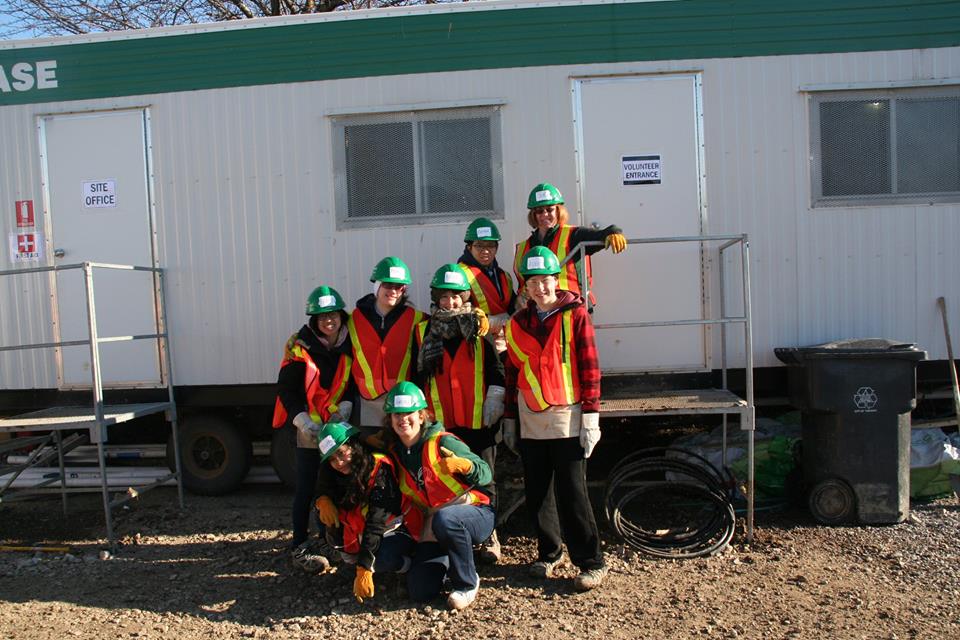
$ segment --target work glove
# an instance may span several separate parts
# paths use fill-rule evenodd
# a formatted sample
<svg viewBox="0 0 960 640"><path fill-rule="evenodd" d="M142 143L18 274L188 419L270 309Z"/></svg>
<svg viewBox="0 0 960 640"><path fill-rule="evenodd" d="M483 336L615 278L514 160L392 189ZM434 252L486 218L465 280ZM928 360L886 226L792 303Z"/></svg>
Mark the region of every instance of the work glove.
<svg viewBox="0 0 960 640"><path fill-rule="evenodd" d="M348 422L352 413L353 403L349 401L341 401L338 405L338 410L330 416L330 422Z"/></svg>
<svg viewBox="0 0 960 640"><path fill-rule="evenodd" d="M503 414L504 410L504 402L505 388L501 386L492 385L487 388L487 394L482 406L483 422L483 426L492 427Z"/></svg>
<svg viewBox="0 0 960 640"><path fill-rule="evenodd" d="M478 321L477 336L482 337L486 335L490 330L490 322L485 312L479 308L474 309Z"/></svg>
<svg viewBox="0 0 960 640"><path fill-rule="evenodd" d="M322 427L323 426L313 421L309 414L306 412L299 412L294 418L292 422L297 429L302 433L307 436L315 439Z"/></svg>
<svg viewBox="0 0 960 640"><path fill-rule="evenodd" d="M582 414L581 425L581 429L579 435L579 442L584 451L584 459L589 458L598 442L601 440L601 433L599 425L599 413L595 412Z"/></svg>
<svg viewBox="0 0 960 640"><path fill-rule="evenodd" d="M518 453L517 447L518 439L517 423L515 418L504 418L502 424L502 440L509 450L516 454Z"/></svg>
<svg viewBox="0 0 960 640"><path fill-rule="evenodd" d="M353 586L353 594L358 602L362 603L364 598L372 598L374 594L373 572L357 564L355 578Z"/></svg>
<svg viewBox="0 0 960 640"><path fill-rule="evenodd" d="M318 513L320 520L324 526L330 528L335 527L339 527L340 524L338 515L338 511L332 500L329 496L324 495L317 498L315 502L315 507Z"/></svg>
<svg viewBox="0 0 960 640"><path fill-rule="evenodd" d="M617 232L606 235L605 242L605 248L610 249L613 253L618 254L625 250L627 243L625 236L622 233Z"/></svg>
<svg viewBox="0 0 960 640"><path fill-rule="evenodd" d="M468 474L473 468L473 463L468 459L456 456L452 451L442 446L440 450L442 457L437 463L437 467L439 471L447 475L453 475L457 474L464 475Z"/></svg>

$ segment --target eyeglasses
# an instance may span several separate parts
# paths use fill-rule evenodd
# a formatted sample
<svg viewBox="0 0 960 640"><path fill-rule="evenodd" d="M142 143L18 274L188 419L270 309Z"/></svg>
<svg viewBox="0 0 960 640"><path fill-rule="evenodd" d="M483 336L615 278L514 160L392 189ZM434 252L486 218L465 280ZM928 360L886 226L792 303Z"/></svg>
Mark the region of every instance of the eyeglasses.
<svg viewBox="0 0 960 640"><path fill-rule="evenodd" d="M552 213L559 209L557 205L550 205L548 206L536 207L532 209L534 215L540 215L548 213Z"/></svg>
<svg viewBox="0 0 960 640"><path fill-rule="evenodd" d="M496 251L498 248L498 242L473 242L471 246L479 251Z"/></svg>
<svg viewBox="0 0 960 640"><path fill-rule="evenodd" d="M406 285L401 283L385 282L381 282L380 286L389 290L402 290Z"/></svg>

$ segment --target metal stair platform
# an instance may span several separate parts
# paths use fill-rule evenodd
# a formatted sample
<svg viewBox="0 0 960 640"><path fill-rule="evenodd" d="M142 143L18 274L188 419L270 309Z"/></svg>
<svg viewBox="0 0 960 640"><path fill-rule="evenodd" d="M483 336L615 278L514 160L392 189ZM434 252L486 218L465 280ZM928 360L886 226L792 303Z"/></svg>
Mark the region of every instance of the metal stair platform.
<svg viewBox="0 0 960 640"><path fill-rule="evenodd" d="M646 415L726 414L747 412L749 408L747 401L730 391L722 389L695 389L693 390L682 390L660 391L638 394L630 397L603 399L600 404L600 412L603 417L632 417Z"/></svg>
<svg viewBox="0 0 960 640"><path fill-rule="evenodd" d="M40 431L90 429L96 429L97 418L91 406L86 406L57 406L6 418L0 418L0 432L10 432L34 429ZM100 424L105 427L125 422L148 415L170 411L173 405L169 402L116 405L106 405L102 406L103 416Z"/></svg>

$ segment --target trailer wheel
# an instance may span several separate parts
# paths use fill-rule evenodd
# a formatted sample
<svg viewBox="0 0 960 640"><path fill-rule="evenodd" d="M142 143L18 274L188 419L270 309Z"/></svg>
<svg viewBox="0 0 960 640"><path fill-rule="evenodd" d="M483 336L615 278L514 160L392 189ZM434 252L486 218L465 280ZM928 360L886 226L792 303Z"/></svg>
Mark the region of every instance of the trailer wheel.
<svg viewBox="0 0 960 640"><path fill-rule="evenodd" d="M282 428L273 430L270 453L271 464L283 484L292 489L296 487L296 430L288 425Z"/></svg>
<svg viewBox="0 0 960 640"><path fill-rule="evenodd" d="M206 415L198 415L185 420L179 430L179 439L184 488L197 495L222 495L237 489L247 474L252 463L252 445L249 439L232 424L222 418ZM174 469L172 436L167 443L167 460L169 468Z"/></svg>

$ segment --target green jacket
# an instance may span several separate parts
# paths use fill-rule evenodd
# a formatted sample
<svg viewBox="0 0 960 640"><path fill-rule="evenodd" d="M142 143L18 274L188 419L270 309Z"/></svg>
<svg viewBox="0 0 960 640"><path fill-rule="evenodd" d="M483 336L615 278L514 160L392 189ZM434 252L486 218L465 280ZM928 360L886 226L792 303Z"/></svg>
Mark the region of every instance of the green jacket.
<svg viewBox="0 0 960 640"><path fill-rule="evenodd" d="M466 444L454 435L450 434L440 437L440 446L452 451L456 456L469 460L472 464L472 470L462 478L465 482L486 493L485 486L490 484L492 480L492 472L488 464L470 450ZM422 483L423 442L431 435L444 429L442 424L435 423L425 428L421 427L420 439L408 448L398 441L391 447L390 454L401 465L416 479L418 483Z"/></svg>

